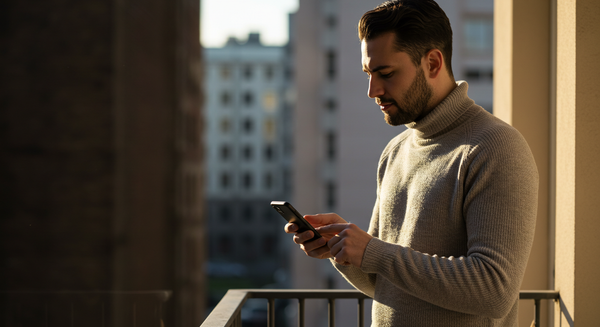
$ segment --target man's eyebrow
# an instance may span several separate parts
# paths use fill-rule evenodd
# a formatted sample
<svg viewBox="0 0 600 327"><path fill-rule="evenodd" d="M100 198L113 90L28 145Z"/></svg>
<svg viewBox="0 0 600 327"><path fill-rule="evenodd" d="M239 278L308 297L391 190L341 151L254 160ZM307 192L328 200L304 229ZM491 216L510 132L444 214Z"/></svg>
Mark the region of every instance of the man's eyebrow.
<svg viewBox="0 0 600 327"><path fill-rule="evenodd" d="M374 73L380 70L385 69L391 67L390 65L380 65L382 66L378 66L373 69L369 71L366 67L363 66L363 71L369 73Z"/></svg>

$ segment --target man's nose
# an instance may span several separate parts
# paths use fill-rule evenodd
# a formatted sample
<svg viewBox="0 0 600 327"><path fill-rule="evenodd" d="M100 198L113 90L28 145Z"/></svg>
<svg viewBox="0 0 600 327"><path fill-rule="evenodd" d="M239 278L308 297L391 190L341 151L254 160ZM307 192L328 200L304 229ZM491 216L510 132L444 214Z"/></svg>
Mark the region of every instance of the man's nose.
<svg viewBox="0 0 600 327"><path fill-rule="evenodd" d="M369 79L369 83L368 92L367 94L369 98L381 97L384 93L383 88L381 84L376 78L370 77Z"/></svg>

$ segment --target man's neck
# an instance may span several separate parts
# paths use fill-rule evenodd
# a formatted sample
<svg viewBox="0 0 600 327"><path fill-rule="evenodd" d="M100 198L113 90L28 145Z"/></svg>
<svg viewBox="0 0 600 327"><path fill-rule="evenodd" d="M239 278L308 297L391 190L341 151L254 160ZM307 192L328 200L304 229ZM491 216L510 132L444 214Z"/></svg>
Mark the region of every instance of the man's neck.
<svg viewBox="0 0 600 327"><path fill-rule="evenodd" d="M430 102L430 111L439 105L457 86L457 85L453 77L446 75L441 82L436 86L434 88L433 96Z"/></svg>

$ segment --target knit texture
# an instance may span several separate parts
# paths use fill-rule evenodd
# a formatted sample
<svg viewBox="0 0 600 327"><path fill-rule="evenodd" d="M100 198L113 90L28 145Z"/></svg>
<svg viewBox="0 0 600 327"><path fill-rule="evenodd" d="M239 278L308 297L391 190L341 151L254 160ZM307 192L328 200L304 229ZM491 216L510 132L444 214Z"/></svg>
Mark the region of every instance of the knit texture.
<svg viewBox="0 0 600 327"><path fill-rule="evenodd" d="M377 197L368 232L374 236L366 248L361 268L334 265L354 287L373 298L373 326L516 326L519 291L533 240L537 208L538 172L531 152L525 140L517 130L487 112L467 96L467 82L460 82L447 98L422 120L407 125L408 129L391 140L380 157L377 180Z"/></svg>

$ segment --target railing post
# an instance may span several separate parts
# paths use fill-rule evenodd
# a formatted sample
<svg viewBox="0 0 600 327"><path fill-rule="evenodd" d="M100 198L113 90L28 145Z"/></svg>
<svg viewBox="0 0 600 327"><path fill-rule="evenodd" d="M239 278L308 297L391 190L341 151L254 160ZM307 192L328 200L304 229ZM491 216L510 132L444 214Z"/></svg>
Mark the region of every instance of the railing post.
<svg viewBox="0 0 600 327"><path fill-rule="evenodd" d="M335 327L335 298L331 298L331 297L327 300L329 300L329 327Z"/></svg>
<svg viewBox="0 0 600 327"><path fill-rule="evenodd" d="M304 327L305 323L304 321L305 305L305 299L303 298L299 298L298 301L298 326L300 327Z"/></svg>
<svg viewBox="0 0 600 327"><path fill-rule="evenodd" d="M268 327L275 327L275 299L273 298L269 298L268 301Z"/></svg>
<svg viewBox="0 0 600 327"><path fill-rule="evenodd" d="M363 298L359 298L358 301L358 327L364 327L364 300Z"/></svg>
<svg viewBox="0 0 600 327"><path fill-rule="evenodd" d="M540 327L540 304L541 300L539 299L534 299L534 305L535 315L534 326L536 327Z"/></svg>

